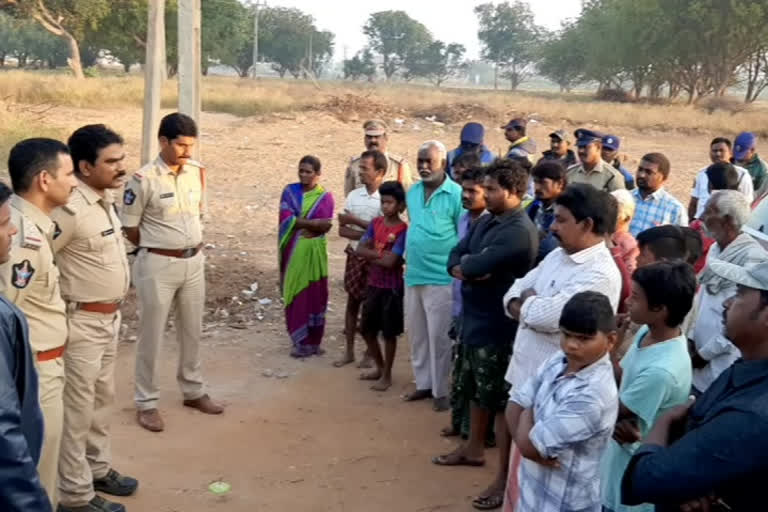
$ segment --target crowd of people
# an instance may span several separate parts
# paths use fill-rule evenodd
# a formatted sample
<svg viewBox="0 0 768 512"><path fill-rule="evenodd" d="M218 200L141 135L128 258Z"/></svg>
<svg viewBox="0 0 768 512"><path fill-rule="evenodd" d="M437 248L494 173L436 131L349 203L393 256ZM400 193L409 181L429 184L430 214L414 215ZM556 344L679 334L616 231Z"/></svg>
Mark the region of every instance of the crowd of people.
<svg viewBox="0 0 768 512"><path fill-rule="evenodd" d="M623 166L619 137L581 128L571 136L562 129L550 134L550 147L539 157L524 118L502 125L511 147L499 158L484 145L485 127L468 122L454 151L434 139L418 147L415 173L405 160L388 151L388 126L378 119L364 123L364 150L346 169L344 206L338 212L332 194L321 185L321 160L308 154L298 164L298 181L282 190L279 215L279 281L294 358L321 355L329 293L327 236L337 219L339 236L347 240L344 279L346 348L335 367L355 363L357 333L365 341L360 378L382 393L391 387L399 336L408 332L415 388L402 397L409 402L431 399L434 411L450 411L450 422L438 435L459 438L455 449L431 459L437 466L484 466L487 448L498 447L498 467L492 483L471 502L476 509L515 511L751 510L759 509L768 423L768 258L765 228L768 166L756 153L757 139L751 132L711 141L709 165L697 174L688 208L664 188L672 172L669 160L657 151L641 156L634 176ZM224 411L206 392L199 351L205 295L202 219L206 214L206 172L190 155L199 133L193 119L175 112L162 119L158 132L160 151L156 159L128 177L122 136L101 124L82 126L65 143L40 137L21 141L10 150L8 165L12 188L0 185L0 511L124 512L125 506L104 497L133 495L140 482L115 470L111 456L109 418L115 395L114 375L123 301L132 283L136 290L140 317L135 364L136 421L149 432L164 431L156 369L170 311L174 311L179 354L177 377L183 405L213 416Z"/></svg>
<svg viewBox="0 0 768 512"><path fill-rule="evenodd" d="M372 389L383 392L390 387L398 336L407 331L415 388L402 397L408 402L432 398L434 411L450 411L450 422L439 434L460 439L455 449L431 459L438 466L484 466L487 447L498 447L498 468L492 483L471 502L480 510L530 511L757 510L762 502L757 481L768 469L762 457L768 425L768 340L761 331L768 327L768 243L761 206L768 196L768 165L756 154L757 136L745 131L734 140L717 136L710 145L711 164L697 173L688 207L664 188L672 173L670 160L658 151L642 155L634 175L624 166L619 137L587 129L551 132L549 149L538 156L525 119L513 119L502 127L510 144L507 154L495 156L484 143L484 126L475 122L464 125L459 146L449 152L441 141L430 140L419 146L415 176L404 160L388 151L387 125L377 119L364 123L365 151L346 170L344 207L337 216L339 235L348 240L344 276L346 349L336 367L356 362L355 334L365 339L360 379L374 381ZM320 215L319 197L330 197L319 183L321 163L309 155L300 162L298 183L286 187L281 205L280 260L287 325L297 358L320 353L328 293L326 239L334 220L332 198ZM299 273L306 299L297 303L291 273ZM318 251L297 260L296 246L317 243Z"/></svg>

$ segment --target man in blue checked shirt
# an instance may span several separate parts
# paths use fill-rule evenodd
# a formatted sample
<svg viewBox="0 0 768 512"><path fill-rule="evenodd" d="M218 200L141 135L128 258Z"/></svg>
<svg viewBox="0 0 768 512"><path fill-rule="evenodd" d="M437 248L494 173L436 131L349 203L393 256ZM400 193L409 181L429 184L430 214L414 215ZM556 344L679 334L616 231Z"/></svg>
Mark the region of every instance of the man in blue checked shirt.
<svg viewBox="0 0 768 512"><path fill-rule="evenodd" d="M666 156L660 153L649 153L642 157L637 170L637 188L632 193L636 203L635 213L630 225L630 233L636 237L641 232L652 227L667 224L673 224L683 226L688 226L688 216L683 204L663 188L669 177L670 171L670 163Z"/></svg>

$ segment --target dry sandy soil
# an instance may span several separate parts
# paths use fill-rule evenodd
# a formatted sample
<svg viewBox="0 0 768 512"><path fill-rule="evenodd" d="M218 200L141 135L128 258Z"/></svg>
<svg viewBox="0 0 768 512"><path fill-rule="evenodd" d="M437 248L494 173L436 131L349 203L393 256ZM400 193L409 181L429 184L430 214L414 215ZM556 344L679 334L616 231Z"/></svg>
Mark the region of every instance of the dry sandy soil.
<svg viewBox="0 0 768 512"><path fill-rule="evenodd" d="M387 393L374 393L356 379L357 369L335 369L330 364L340 351L344 296L341 282L344 260L342 240L333 231L329 245L332 295L324 356L300 363L288 357L289 340L284 331L276 284L276 211L282 186L296 180L296 164L303 154L315 154L324 162L323 184L333 191L338 206L342 203L343 172L350 157L362 151L361 125L366 112L335 113L319 111L242 119L223 114L202 115L202 157L209 170L211 220L206 227L208 274L208 311L203 351L205 373L212 396L228 406L222 417L207 417L182 407L174 379L176 355L175 338L170 330L162 361L162 407L167 431L154 435L135 425L132 397L136 318L130 301L126 308L126 324L118 366L118 403L113 416L115 468L141 479L139 494L123 501L131 511L171 512L281 510L314 511L471 511L470 498L486 486L496 465L496 450L487 453L488 466L483 469L438 468L430 463L431 456L451 450L452 443L437 436L449 416L432 412L428 403L404 404L399 397L411 384L407 339L403 339L395 373L396 385ZM642 154L653 150L665 152L674 163L670 190L686 203L695 171L707 163L708 136L615 129L609 130L621 136L632 169ZM105 122L126 136L131 170L137 167L142 113L137 109L101 110L57 108L46 121L69 131L85 123ZM441 128L421 119L404 123L402 131L390 134L390 151L406 156L413 166L418 144L436 137L451 145L457 144L461 121ZM482 119L489 128L488 143L496 152L505 147L498 118ZM232 484L231 492L221 498L208 492L208 483L221 479ZM562 126L531 124L533 136L540 144L548 142L547 133ZM241 294L253 281L260 284L256 296L274 301L265 307Z"/></svg>

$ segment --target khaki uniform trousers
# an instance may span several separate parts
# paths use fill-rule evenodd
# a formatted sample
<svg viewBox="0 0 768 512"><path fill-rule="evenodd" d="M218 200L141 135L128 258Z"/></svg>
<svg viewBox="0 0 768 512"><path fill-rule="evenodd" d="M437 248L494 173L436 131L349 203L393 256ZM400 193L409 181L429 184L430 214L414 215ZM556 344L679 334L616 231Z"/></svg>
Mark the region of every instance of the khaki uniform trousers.
<svg viewBox="0 0 768 512"><path fill-rule="evenodd" d="M62 433L63 415L63 393L65 385L65 360L60 357L55 359L36 363L39 381L39 399L44 421L44 435L41 455L38 465L38 471L41 483L55 510L57 503L57 491L58 465Z"/></svg>
<svg viewBox="0 0 768 512"><path fill-rule="evenodd" d="M177 258L155 254L142 249L137 256L133 268L133 282L136 288L141 315L136 354L135 381L135 402L139 410L156 409L159 396L156 368L159 351L162 343L170 309L174 307L179 356L177 371L177 379L184 398L191 400L204 396L204 383L202 378L199 352L205 296L204 255L200 252L192 258Z"/></svg>
<svg viewBox="0 0 768 512"><path fill-rule="evenodd" d="M115 389L114 374L121 317L120 312L106 314L76 310L69 315L69 338L65 356L66 370L66 385L64 391L64 423L59 464L59 491L61 504L68 507L83 507L94 498L93 480L105 477L111 466L111 447L109 431L109 420L115 399Z"/></svg>

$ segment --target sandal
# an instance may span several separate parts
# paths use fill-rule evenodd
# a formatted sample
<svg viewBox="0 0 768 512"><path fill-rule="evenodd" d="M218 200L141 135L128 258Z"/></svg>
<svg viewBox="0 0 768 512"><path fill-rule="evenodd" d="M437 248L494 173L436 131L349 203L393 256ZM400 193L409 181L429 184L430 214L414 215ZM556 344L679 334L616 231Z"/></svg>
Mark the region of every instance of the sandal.
<svg viewBox="0 0 768 512"><path fill-rule="evenodd" d="M433 464L444 466L458 466L481 467L485 465L485 459L476 460L470 459L463 455L456 456L448 455L440 455L432 459Z"/></svg>
<svg viewBox="0 0 768 512"><path fill-rule="evenodd" d="M503 505L504 500L503 495L492 495L490 496L478 496L473 499L472 502L473 507L479 510L491 510L499 508Z"/></svg>

